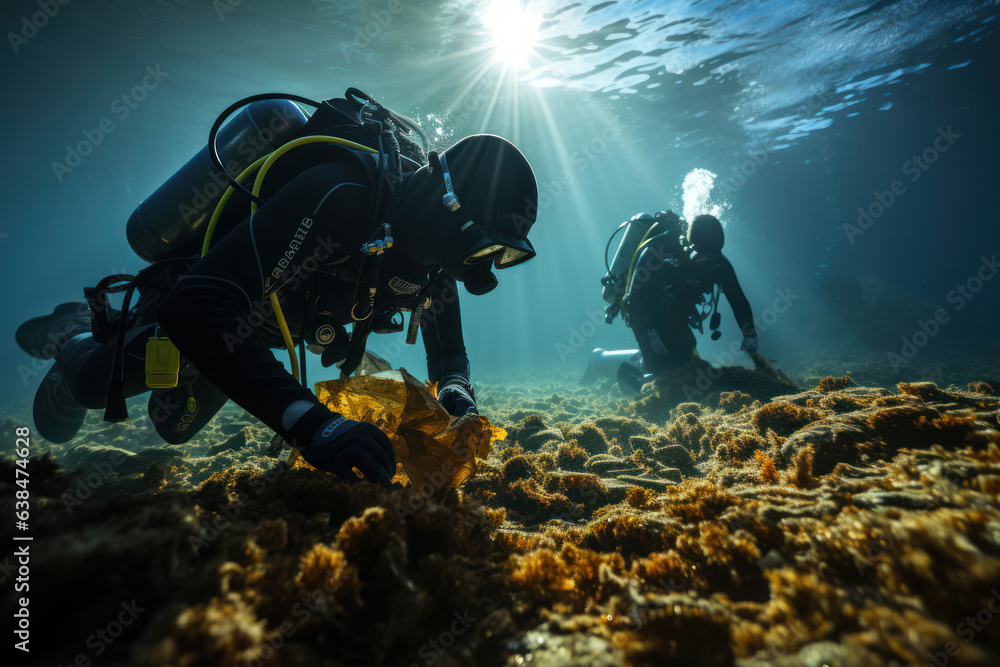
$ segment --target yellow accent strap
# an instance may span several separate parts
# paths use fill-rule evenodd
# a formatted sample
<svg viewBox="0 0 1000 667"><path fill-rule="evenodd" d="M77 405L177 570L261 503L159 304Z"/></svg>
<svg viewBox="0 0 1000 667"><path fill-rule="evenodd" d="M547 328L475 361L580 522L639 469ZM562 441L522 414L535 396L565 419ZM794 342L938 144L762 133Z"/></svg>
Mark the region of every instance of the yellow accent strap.
<svg viewBox="0 0 1000 667"><path fill-rule="evenodd" d="M631 291L631 287L636 265L641 252L650 241L660 234L649 236L657 226L654 222L643 236L632 257L626 277L626 286L623 292L620 300L623 319L628 327L629 323L629 318L627 308L625 304Z"/></svg>

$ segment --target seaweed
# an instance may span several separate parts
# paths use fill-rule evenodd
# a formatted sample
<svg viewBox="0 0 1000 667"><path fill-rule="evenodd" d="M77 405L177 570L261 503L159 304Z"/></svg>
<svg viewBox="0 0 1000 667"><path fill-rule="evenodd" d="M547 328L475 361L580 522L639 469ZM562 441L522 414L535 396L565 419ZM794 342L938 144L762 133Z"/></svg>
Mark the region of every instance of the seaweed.
<svg viewBox="0 0 1000 667"><path fill-rule="evenodd" d="M840 377L829 376L823 377L816 386L815 390L826 393L846 388L855 384L849 373Z"/></svg>
<svg viewBox="0 0 1000 667"><path fill-rule="evenodd" d="M593 422L586 422L568 431L568 441L577 445L591 455L606 453L608 446L608 442L604 432Z"/></svg>
<svg viewBox="0 0 1000 667"><path fill-rule="evenodd" d="M781 436L788 436L804 426L820 418L822 414L817 410L796 405L786 401L776 401L764 405L751 416L750 423L758 433L764 435L770 430Z"/></svg>
<svg viewBox="0 0 1000 667"><path fill-rule="evenodd" d="M510 383L490 406L514 426L503 450L492 452L462 487L428 497L409 487L383 488L265 459L249 446L204 457L211 448L243 433L249 424L241 413L225 412L226 424L184 456L131 458L127 467L95 480L86 499L66 505L89 473L67 474L51 460L32 459L33 529L49 548L32 555L32 574L47 584L33 592L41 662L71 662L101 618L113 618L126 598L149 609L108 652L109 664L206 665L422 664L429 644L463 613L476 620L434 659L437 664L502 665L529 661L553 665L561 654L589 664L842 664L921 664L960 645L954 664L988 665L1000 658L1000 635L985 631L966 644L956 629L988 605L1000 579L1000 477L999 402L981 386L965 391L921 383L900 386L900 395L863 386L804 392L758 406L736 393L678 405L652 422L614 414L631 404L586 388ZM0 502L12 510L14 486L0 483ZM136 454L125 436L116 450ZM59 623L45 615L45 609L59 609ZM88 605L65 605L67 599L87 599ZM553 417L565 411L583 423Z"/></svg>
<svg viewBox="0 0 1000 667"><path fill-rule="evenodd" d="M738 412L744 408L751 406L756 401L748 394L737 390L730 392L721 392L719 399L719 407L723 412L730 413L734 413Z"/></svg>

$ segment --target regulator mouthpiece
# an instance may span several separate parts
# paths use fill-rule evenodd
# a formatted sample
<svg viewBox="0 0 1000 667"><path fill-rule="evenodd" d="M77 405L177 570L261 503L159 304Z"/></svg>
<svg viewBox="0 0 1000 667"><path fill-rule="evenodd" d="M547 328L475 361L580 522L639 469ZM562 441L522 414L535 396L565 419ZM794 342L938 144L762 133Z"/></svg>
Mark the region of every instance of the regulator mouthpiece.
<svg viewBox="0 0 1000 667"><path fill-rule="evenodd" d="M463 283L468 291L472 294L478 296L484 295L496 288L498 284L498 280L494 274L488 269L489 264L484 263L468 271L463 279Z"/></svg>

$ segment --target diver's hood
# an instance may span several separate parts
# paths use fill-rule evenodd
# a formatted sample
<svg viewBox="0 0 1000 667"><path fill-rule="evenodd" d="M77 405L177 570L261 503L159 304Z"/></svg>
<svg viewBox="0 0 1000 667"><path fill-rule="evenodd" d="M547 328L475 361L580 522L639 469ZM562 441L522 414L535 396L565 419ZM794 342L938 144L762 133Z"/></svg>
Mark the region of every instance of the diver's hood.
<svg viewBox="0 0 1000 667"><path fill-rule="evenodd" d="M509 141L495 135L474 135L463 139L442 153L429 153L429 163L410 175L404 187L396 236L401 250L419 264L440 266L446 274L464 283L472 294L485 294L498 284L489 267L501 269L516 265L534 257L535 251L527 237L537 215L537 186L531 167L521 152Z"/></svg>
<svg viewBox="0 0 1000 667"><path fill-rule="evenodd" d="M704 214L695 217L689 228L688 236L691 244L699 254L720 254L725 242L724 230L719 220L711 215Z"/></svg>

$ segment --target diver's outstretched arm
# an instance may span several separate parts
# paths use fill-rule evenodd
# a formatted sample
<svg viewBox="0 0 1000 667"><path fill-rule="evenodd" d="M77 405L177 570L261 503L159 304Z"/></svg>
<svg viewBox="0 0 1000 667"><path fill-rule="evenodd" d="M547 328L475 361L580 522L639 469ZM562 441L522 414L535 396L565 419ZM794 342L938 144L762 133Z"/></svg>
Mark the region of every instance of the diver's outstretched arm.
<svg viewBox="0 0 1000 667"><path fill-rule="evenodd" d="M725 294L730 305L734 316L744 336L756 335L754 322L751 307L740 285L731 263L725 257L719 256L720 266L717 281Z"/></svg>
<svg viewBox="0 0 1000 667"><path fill-rule="evenodd" d="M420 320L422 336L427 354L428 374L429 381L438 382L438 398L452 415L460 416L470 411L478 412L474 390L471 384L471 371L464 341L457 285L455 279L442 275L438 280L429 311Z"/></svg>

